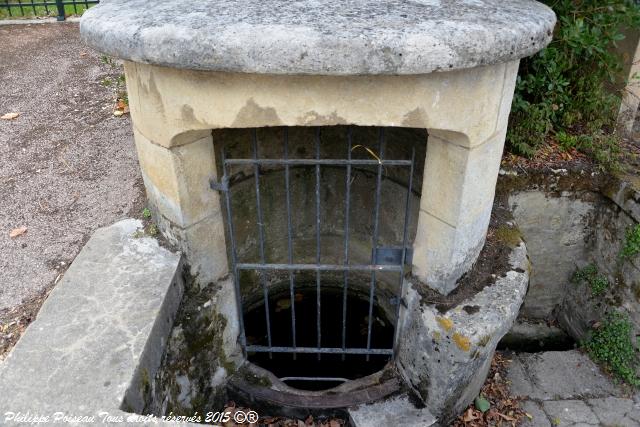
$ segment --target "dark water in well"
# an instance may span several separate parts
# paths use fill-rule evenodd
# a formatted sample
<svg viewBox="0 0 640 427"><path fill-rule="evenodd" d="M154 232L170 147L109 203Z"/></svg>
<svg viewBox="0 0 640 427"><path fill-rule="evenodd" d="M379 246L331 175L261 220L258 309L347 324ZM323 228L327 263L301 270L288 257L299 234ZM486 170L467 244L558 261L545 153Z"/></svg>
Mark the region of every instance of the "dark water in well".
<svg viewBox="0 0 640 427"><path fill-rule="evenodd" d="M317 354L297 354L295 358L291 353L272 353L271 359L268 353L249 353L248 360L270 371L280 378L287 377L335 377L353 380L381 370L389 360L389 356L370 356L369 361L362 355L322 354L319 360ZM296 330L297 347L317 347L317 309L315 288L298 286L295 298ZM343 295L341 290L323 288L321 295L321 327L322 347L342 348L342 317ZM346 346L352 348L366 348L369 304L368 298L354 294L347 294ZM270 297L269 303L273 346L292 346L291 300L288 291ZM268 345L264 303L244 314L247 344ZM371 348L392 348L394 327L383 312L374 302ZM309 390L320 390L338 386L341 382L311 381L284 381L291 387Z"/></svg>

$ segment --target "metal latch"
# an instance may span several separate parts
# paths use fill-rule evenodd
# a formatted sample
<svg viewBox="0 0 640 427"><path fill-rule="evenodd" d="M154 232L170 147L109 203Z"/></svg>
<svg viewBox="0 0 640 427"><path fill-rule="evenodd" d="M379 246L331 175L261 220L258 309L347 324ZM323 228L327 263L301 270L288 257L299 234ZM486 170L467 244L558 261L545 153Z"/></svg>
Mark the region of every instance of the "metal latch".
<svg viewBox="0 0 640 427"><path fill-rule="evenodd" d="M396 247L378 247L375 253L375 265L400 265L402 262L402 248ZM406 248L405 260L405 264L412 264L413 249L411 248Z"/></svg>
<svg viewBox="0 0 640 427"><path fill-rule="evenodd" d="M220 182L216 182L214 178L210 179L210 187L212 190L226 192L229 188L228 184L229 180L227 175L223 175L221 180Z"/></svg>

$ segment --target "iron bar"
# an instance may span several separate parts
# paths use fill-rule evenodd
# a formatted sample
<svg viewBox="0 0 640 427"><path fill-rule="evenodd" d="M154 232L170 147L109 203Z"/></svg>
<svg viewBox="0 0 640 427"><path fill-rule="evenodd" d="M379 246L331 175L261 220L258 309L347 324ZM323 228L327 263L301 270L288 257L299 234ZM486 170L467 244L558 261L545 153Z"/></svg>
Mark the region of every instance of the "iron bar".
<svg viewBox="0 0 640 427"><path fill-rule="evenodd" d="M394 354L397 354L398 346L399 342L398 337L400 329L400 312L401 302L404 296L404 287L405 265L407 257L407 248L408 232L409 218L411 206L411 196L413 183L413 179L415 154L415 146L412 149L412 163L410 168L409 177L405 203L405 212L403 228L402 258L400 263L401 269L399 280L399 286L398 303L396 307L396 323L394 335L394 342L393 346L394 350Z"/></svg>
<svg viewBox="0 0 640 427"><path fill-rule="evenodd" d="M228 159L222 156L223 174L220 183L212 182L211 187L225 193L226 199L232 266L240 324L240 341L246 358L247 352L271 353L292 353L294 359L301 353L316 354L319 360L322 354L341 354L343 361L348 354L365 355L368 362L371 355L393 356L397 351L401 301L404 294L404 277L409 254L407 246L415 156L415 149L412 150L411 160L385 160L386 136L382 128L378 134L378 151L376 159L353 159L352 153L353 143L352 127L347 129L347 155L345 159L321 159L321 128L315 130L315 155L313 159L289 159L289 133L285 126L283 135L284 159L259 159L259 143L256 128L252 132L253 154L251 159ZM239 263L232 216L228 169L230 165L253 165L255 187L259 258L258 262ZM344 245L342 262L334 264L322 264L321 229L322 224L321 177L321 166L345 166ZM369 264L350 264L351 205L353 166L376 166L376 180L371 259ZM293 219L291 166L313 166L315 170L315 231L316 255L314 264L295 264L293 250ZM266 225L263 218L261 195L261 169L263 165L283 166L285 182L287 241L287 263L266 263ZM402 248L378 248L382 192L382 177L385 166L396 166L409 167L409 184L406 193ZM395 332L389 348L372 348L374 302L376 297L377 271L399 273L400 293L397 297ZM266 345L247 345L240 289L239 274L243 269L257 272L263 291L267 336ZM349 348L347 341L347 323L349 280L351 272L370 273L370 280L366 348ZM269 302L269 290L266 279L269 271L286 271L289 279L289 294L291 301L291 346L273 346ZM298 347L295 300L296 294L295 278L298 271L314 271L316 281L316 347ZM322 347L322 272L342 272L343 278L341 340L340 347ZM319 378L304 377L285 377L290 381L323 380ZM324 381L343 379L329 378Z"/></svg>
<svg viewBox="0 0 640 427"><path fill-rule="evenodd" d="M324 165L343 166L349 165L362 166L370 165L371 166L411 166L411 160L386 160L356 159L270 159L227 159L226 162L229 165L246 165L250 164L269 165L281 165L304 166Z"/></svg>
<svg viewBox="0 0 640 427"><path fill-rule="evenodd" d="M344 383L349 381L349 379L338 377L283 377L279 380L284 382L289 381L313 381L340 382Z"/></svg>
<svg viewBox="0 0 640 427"><path fill-rule="evenodd" d="M393 355L393 349L383 349L349 348L345 349L339 348L295 347L284 347L278 346L274 347L254 345L247 345L247 352L254 352L263 353L267 352L280 353L290 353L294 352L299 353L314 354L318 353L325 354L339 354L384 355Z"/></svg>
<svg viewBox="0 0 640 427"><path fill-rule="evenodd" d="M374 217L374 229L372 239L372 255L371 264L375 264L377 257L377 250L379 227L379 213L381 193L381 182L383 165L381 164L384 157L384 130L382 127L379 131L379 140L378 153L380 161L379 162L377 172L375 200ZM369 301L367 336L367 349L371 348L371 341L373 318L373 305L375 296L376 276L375 270L371 272L371 279ZM369 361L369 357L368 354L366 360Z"/></svg>
<svg viewBox="0 0 640 427"><path fill-rule="evenodd" d="M78 15L78 5L83 6L85 10L92 5L99 3L99 0L73 0L27 1L20 0L13 2L6 0L0 4L0 10L6 10L9 17L18 16L50 16L50 12L56 11L56 17L58 21L65 21L65 6L71 6L74 8L74 13Z"/></svg>
<svg viewBox="0 0 640 427"><path fill-rule="evenodd" d="M244 324L244 314L243 310L240 285L239 281L238 266L237 251L235 241L235 232L233 224L232 208L231 203L231 192L230 189L224 192L225 196L225 202L227 214L227 219L229 238L231 246L232 269L235 292L237 311L238 311L240 335L240 341L244 357L247 358L246 347L247 348ZM225 153L223 149L222 154L223 176L228 176L225 160Z"/></svg>
<svg viewBox="0 0 640 427"><path fill-rule="evenodd" d="M320 266L321 257L320 234L320 164L316 163L315 168L315 172L316 184L315 188L316 206L316 264ZM321 287L320 270L316 270L317 311L317 347L321 348ZM316 133L315 144L316 160L320 160L320 128L316 128ZM318 361L321 358L318 352Z"/></svg>
<svg viewBox="0 0 640 427"><path fill-rule="evenodd" d="M345 197L344 242L344 265L349 266L349 247L350 205L351 163L348 163L346 167L345 190ZM348 270L344 271L342 319L342 348L346 350L346 332L347 310L348 279L349 277ZM351 162L352 138L352 129L350 126L347 132L347 160ZM344 354L342 358L344 361Z"/></svg>
<svg viewBox="0 0 640 427"><path fill-rule="evenodd" d="M236 267L240 270L273 270L312 271L360 271L364 272L379 271L390 271L397 272L401 271L401 266L397 265L355 265L333 264L280 264L274 263L270 264L252 263L238 263Z"/></svg>
<svg viewBox="0 0 640 427"><path fill-rule="evenodd" d="M262 214L260 192L260 167L256 162L254 165L254 173L256 196L256 205L258 221L259 241L260 263L264 265L266 261L265 256L264 243L265 239L264 234L264 223ZM267 333L268 346L271 347L272 343L270 319L269 301L267 284L264 276L264 272L260 270L260 281L263 289L265 313ZM252 133L253 145L253 155L254 159L258 159L258 150L257 131L255 128Z"/></svg>
<svg viewBox="0 0 640 427"><path fill-rule="evenodd" d="M287 219L288 247L288 263L293 265L292 234L291 204L290 189L290 167L287 163L285 167L286 203ZM289 273L290 289L291 311L292 337L292 344L295 349L296 345L296 323L295 306L294 273L290 269ZM288 129L284 128L284 158L288 160ZM293 357L295 361L296 357L294 352Z"/></svg>

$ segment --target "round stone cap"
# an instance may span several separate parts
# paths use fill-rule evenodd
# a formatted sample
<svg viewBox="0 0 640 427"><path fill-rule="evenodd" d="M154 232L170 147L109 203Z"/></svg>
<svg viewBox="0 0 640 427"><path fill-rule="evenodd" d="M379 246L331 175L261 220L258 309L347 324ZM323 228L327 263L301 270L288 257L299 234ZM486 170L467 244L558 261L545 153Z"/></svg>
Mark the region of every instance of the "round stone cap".
<svg viewBox="0 0 640 427"><path fill-rule="evenodd" d="M418 74L466 68L509 61L530 55L540 50L550 42L556 16L550 8L533 0L223 0L200 0L188 2L175 0L104 0L84 13L80 26L82 36L87 43L101 52L127 60L178 68L249 73L328 75Z"/></svg>

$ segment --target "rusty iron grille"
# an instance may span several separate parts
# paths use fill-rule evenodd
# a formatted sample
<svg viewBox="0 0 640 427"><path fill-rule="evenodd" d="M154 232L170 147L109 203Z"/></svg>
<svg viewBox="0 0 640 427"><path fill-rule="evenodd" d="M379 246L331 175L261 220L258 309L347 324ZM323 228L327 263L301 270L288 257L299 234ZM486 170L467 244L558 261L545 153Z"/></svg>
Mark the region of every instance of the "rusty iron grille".
<svg viewBox="0 0 640 427"><path fill-rule="evenodd" d="M412 252L407 246L409 218L416 148L412 149L411 160L384 159L385 135L384 127L378 130L378 158L352 159L352 128L348 128L345 149L346 159L324 159L319 156L322 139L321 128L316 128L314 133L315 158L295 159L289 157L289 129L283 128L283 158L260 158L257 130L251 130L252 158L227 158L223 149L222 156L222 177L219 182L211 181L211 188L224 193L232 270L239 316L240 342L246 358L247 352L290 353L294 356L298 353L327 354L353 354L366 355L367 361L370 355L385 355L393 357L397 348L400 307L406 264L410 263ZM377 166L375 193L375 207L373 213L372 253L370 264L353 264L349 262L349 223L351 211L351 194L350 189L353 166ZM315 264L297 264L293 262L292 238L291 181L290 168L299 166L315 167L315 241L316 247ZM346 168L344 210L344 262L340 264L323 264L320 248L321 234L321 170L322 166L341 167ZM285 181L288 263L265 263L265 233L260 191L261 183L261 166L280 166L284 169ZM256 198L258 261L253 263L238 262L229 180L229 167L234 165L252 166ZM383 169L388 166L409 168L409 178L404 205L404 215L398 216L404 220L402 248L390 248L378 247L381 188ZM376 293L376 275L380 272L397 272L400 294L394 297L396 323L393 340L388 348L372 348L371 343L374 300ZM259 275L263 296L268 345L251 345L246 342L243 309L239 277L242 270L252 270ZM346 332L348 318L347 295L349 285L348 272L370 273L368 298L369 310L366 347L352 348L346 345ZM267 271L279 271L288 274L291 305L291 346L273 346L269 305L269 291L264 275ZM321 308L322 279L321 272L344 272L342 307L342 330L334 332L342 336L342 347L323 347ZM313 347L298 346L296 342L297 328L301 326L296 324L295 293L295 274L302 271L315 272L316 312L315 332L317 345Z"/></svg>

